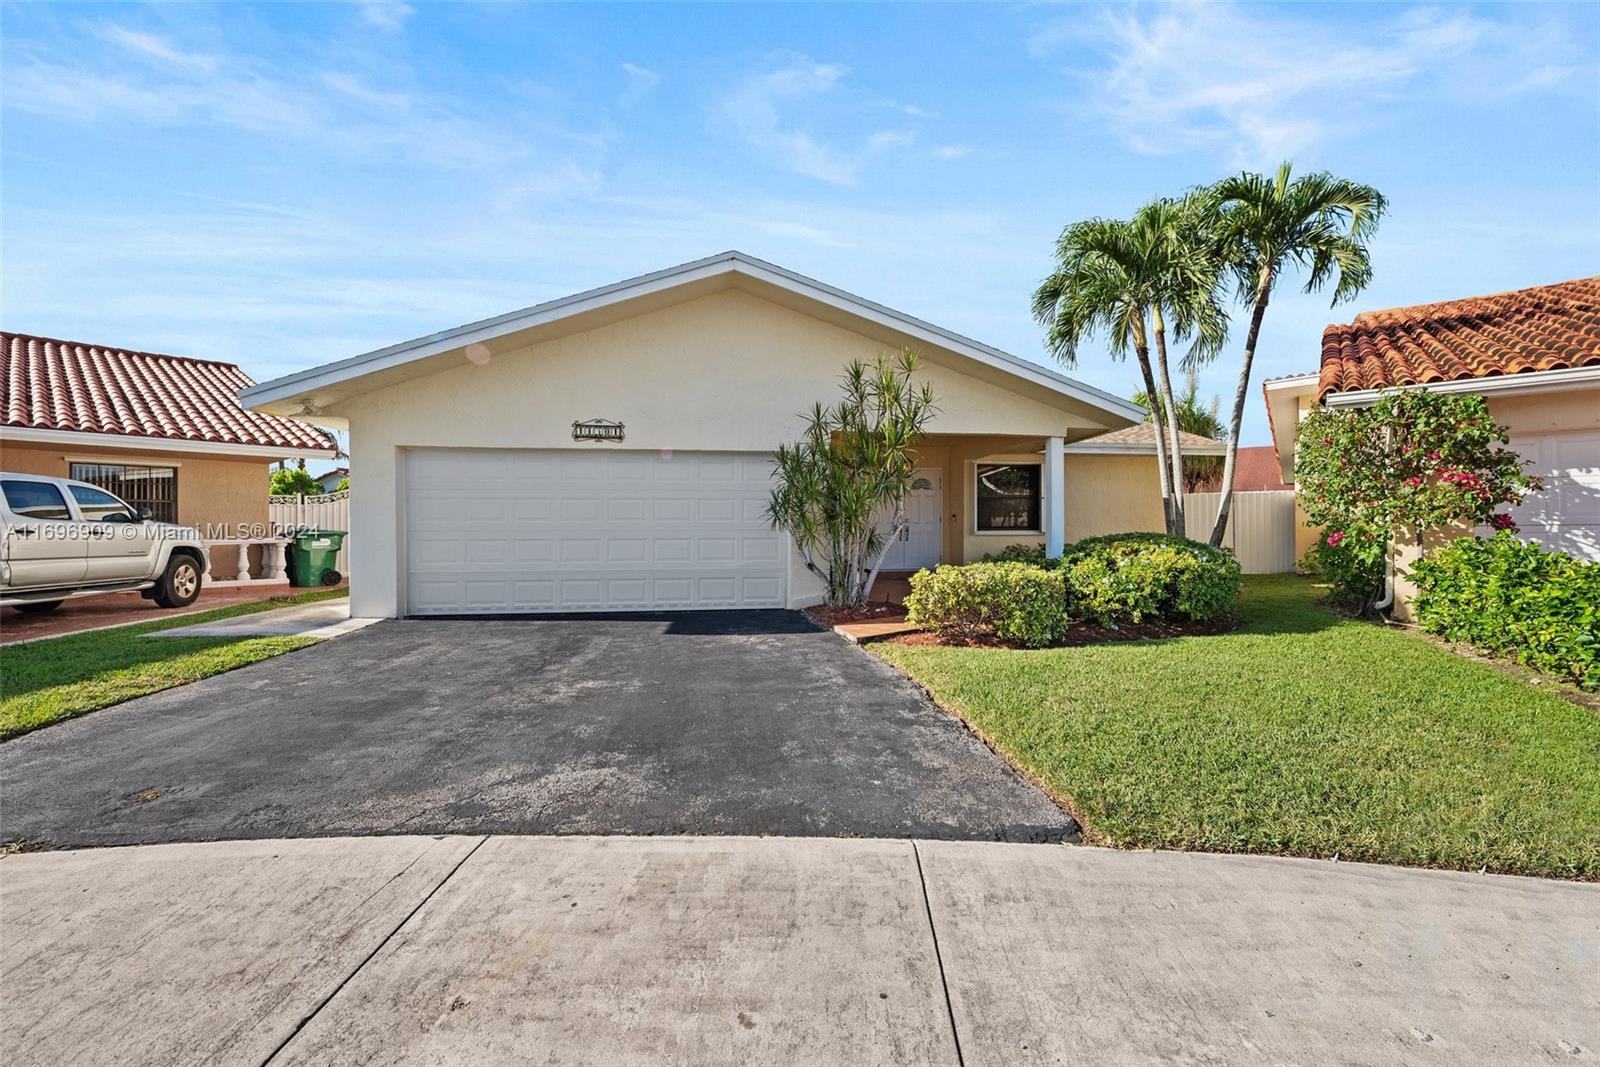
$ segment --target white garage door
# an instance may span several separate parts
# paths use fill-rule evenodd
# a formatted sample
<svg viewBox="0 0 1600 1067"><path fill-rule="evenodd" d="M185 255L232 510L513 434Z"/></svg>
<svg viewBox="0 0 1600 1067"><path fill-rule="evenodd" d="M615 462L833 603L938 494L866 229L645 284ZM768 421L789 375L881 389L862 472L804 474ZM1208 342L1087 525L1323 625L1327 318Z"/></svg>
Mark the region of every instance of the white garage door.
<svg viewBox="0 0 1600 1067"><path fill-rule="evenodd" d="M1545 491L1531 494L1513 511L1523 538L1583 559L1600 560L1600 432L1581 432L1515 436L1509 446L1520 454L1530 472L1542 477Z"/></svg>
<svg viewBox="0 0 1600 1067"><path fill-rule="evenodd" d="M771 530L764 513L770 487L771 456L757 454L525 450L413 449L406 458L407 613L416 615L445 614L783 607L785 600L785 535Z"/></svg>

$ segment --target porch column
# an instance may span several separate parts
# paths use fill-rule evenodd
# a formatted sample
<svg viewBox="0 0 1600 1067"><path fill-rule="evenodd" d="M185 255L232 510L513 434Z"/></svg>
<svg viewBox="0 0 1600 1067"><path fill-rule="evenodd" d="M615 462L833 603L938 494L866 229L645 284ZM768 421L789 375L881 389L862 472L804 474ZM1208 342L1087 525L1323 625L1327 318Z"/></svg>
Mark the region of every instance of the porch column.
<svg viewBox="0 0 1600 1067"><path fill-rule="evenodd" d="M1042 494L1045 553L1048 558L1060 558L1064 549L1064 439L1060 437L1051 437L1046 440L1044 453Z"/></svg>

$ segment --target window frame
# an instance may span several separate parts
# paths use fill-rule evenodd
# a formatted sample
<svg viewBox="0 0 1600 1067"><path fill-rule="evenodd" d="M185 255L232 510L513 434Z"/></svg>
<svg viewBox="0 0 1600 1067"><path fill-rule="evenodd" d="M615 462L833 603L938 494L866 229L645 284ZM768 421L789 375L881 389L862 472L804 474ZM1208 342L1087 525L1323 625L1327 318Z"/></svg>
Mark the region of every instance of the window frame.
<svg viewBox="0 0 1600 1067"><path fill-rule="evenodd" d="M972 460L973 490L971 498L972 515L971 532L977 536L1013 536L1022 535L1037 536L1043 534L1044 498L1043 459L1021 459L1017 460ZM980 508L979 504L982 481L979 471L984 467L1033 467L1038 469L1037 488L1034 498L1038 525L1031 528L1011 527L985 528L980 525ZM1022 499L1017 495L995 497L991 499Z"/></svg>
<svg viewBox="0 0 1600 1067"><path fill-rule="evenodd" d="M104 491L120 500L130 508L135 518L142 509L148 509L152 521L177 524L179 513L179 465L114 459L86 459L69 459L69 477ZM93 468L97 473L111 467L123 473L129 470L146 471L145 484L156 484L155 472L169 473L171 480L171 500L159 500L152 497L142 500L105 484L99 479L105 475L87 475L86 468Z"/></svg>

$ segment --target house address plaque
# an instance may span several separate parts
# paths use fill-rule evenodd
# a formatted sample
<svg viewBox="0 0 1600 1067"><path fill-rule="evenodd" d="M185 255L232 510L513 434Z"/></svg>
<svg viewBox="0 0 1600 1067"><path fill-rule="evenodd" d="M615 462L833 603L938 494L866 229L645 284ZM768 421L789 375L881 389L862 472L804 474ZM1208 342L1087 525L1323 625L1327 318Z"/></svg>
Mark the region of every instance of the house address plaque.
<svg viewBox="0 0 1600 1067"><path fill-rule="evenodd" d="M625 435L624 423L602 419L579 420L572 423L572 437L576 441L623 442Z"/></svg>

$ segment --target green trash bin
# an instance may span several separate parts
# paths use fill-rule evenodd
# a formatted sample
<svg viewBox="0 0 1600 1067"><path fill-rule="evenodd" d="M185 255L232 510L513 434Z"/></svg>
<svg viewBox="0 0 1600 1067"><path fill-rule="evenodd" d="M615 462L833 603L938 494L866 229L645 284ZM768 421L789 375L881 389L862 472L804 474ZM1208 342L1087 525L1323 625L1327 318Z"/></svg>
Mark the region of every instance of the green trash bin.
<svg viewBox="0 0 1600 1067"><path fill-rule="evenodd" d="M331 586L339 584L343 577L336 568L337 555L347 534L345 531L323 530L300 531L291 537L287 546L287 568L292 586L301 587Z"/></svg>

